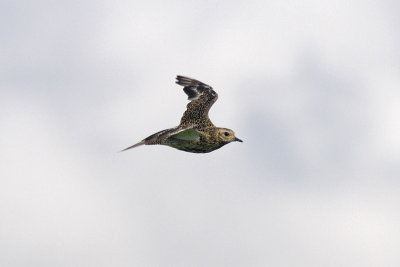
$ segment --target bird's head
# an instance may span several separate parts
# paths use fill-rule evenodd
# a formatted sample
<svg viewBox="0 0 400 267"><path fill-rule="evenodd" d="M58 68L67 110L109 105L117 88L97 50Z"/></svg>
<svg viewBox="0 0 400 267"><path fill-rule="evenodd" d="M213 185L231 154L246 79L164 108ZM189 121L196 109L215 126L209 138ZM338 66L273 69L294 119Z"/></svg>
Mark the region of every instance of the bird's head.
<svg viewBox="0 0 400 267"><path fill-rule="evenodd" d="M242 140L236 137L234 131L226 128L218 128L218 139L224 142L228 143L236 141L240 142L244 142Z"/></svg>

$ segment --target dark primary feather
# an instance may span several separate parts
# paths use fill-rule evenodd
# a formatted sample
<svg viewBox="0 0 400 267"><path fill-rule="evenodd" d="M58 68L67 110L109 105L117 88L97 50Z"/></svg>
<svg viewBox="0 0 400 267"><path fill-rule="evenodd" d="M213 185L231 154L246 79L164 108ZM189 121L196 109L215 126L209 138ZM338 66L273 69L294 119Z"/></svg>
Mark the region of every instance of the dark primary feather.
<svg viewBox="0 0 400 267"><path fill-rule="evenodd" d="M193 126L197 129L201 130L208 127L215 127L209 119L208 114L210 108L214 104L218 97L217 93L212 89L212 87L197 80L187 77L178 75L176 83L180 85L184 86L184 92L188 95L188 99L192 101L187 105L187 109L183 115L181 120L180 127L184 127Z"/></svg>
<svg viewBox="0 0 400 267"><path fill-rule="evenodd" d="M197 80L187 77L178 75L176 79L177 79L176 83L180 85L184 86L184 91L188 96L188 100L193 100L198 98L204 91L212 89L212 87Z"/></svg>

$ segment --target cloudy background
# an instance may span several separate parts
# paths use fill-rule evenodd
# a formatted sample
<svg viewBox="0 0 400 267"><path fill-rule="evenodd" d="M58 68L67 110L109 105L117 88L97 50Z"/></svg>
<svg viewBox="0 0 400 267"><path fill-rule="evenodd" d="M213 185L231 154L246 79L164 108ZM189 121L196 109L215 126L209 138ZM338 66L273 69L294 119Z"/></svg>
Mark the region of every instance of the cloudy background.
<svg viewBox="0 0 400 267"><path fill-rule="evenodd" d="M0 5L0 266L400 266L400 34L399 5L397 1L319 1L92 1L19 1L5 0ZM191 76L213 86L220 95L209 115L217 126L232 128L244 142L230 144L210 154L192 154L160 146L142 147L122 153L116 152L157 131L177 125L188 101L181 88L173 83L176 74Z"/></svg>

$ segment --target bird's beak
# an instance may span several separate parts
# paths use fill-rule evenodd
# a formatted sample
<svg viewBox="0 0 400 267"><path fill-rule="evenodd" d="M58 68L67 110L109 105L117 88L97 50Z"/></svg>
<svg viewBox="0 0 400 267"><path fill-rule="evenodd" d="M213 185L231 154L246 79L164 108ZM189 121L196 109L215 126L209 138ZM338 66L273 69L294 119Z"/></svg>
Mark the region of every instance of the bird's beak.
<svg viewBox="0 0 400 267"><path fill-rule="evenodd" d="M236 137L235 137L234 141L243 142L242 140Z"/></svg>

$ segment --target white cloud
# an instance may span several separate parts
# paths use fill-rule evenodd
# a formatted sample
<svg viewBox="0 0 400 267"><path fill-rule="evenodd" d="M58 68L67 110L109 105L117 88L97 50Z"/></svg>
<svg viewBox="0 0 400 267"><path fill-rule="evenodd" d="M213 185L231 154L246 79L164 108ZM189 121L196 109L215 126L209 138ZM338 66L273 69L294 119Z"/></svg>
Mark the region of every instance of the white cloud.
<svg viewBox="0 0 400 267"><path fill-rule="evenodd" d="M67 266L198 265L279 266L398 265L399 234L397 223L399 161L398 146L399 89L397 44L399 39L389 2L333 1L213 2L128 2L50 3L43 1L31 6L10 3L1 12L1 23L13 29L1 28L2 64L1 94L0 185L0 229L1 265L10 266ZM192 76L212 85L221 96L209 114L216 124L234 129L244 143L229 145L208 155L187 154L166 147L150 146L122 153L116 152L157 131L177 124L186 104L182 89L173 83L176 73Z"/></svg>

